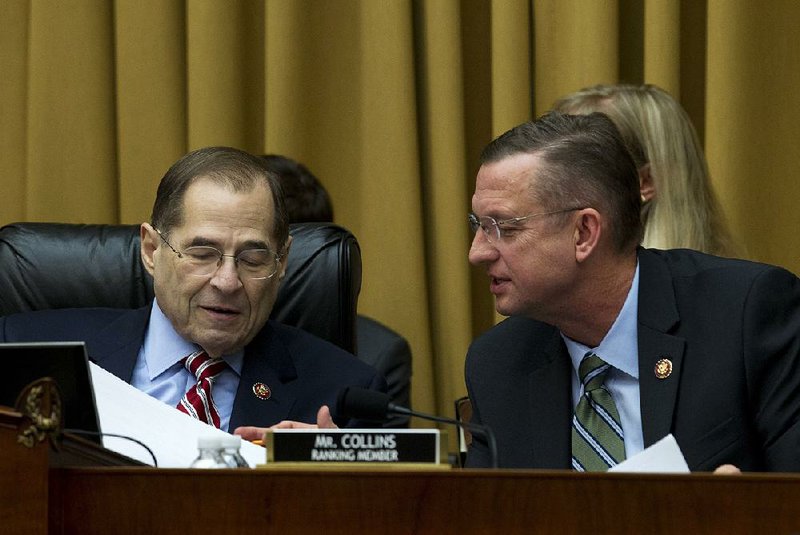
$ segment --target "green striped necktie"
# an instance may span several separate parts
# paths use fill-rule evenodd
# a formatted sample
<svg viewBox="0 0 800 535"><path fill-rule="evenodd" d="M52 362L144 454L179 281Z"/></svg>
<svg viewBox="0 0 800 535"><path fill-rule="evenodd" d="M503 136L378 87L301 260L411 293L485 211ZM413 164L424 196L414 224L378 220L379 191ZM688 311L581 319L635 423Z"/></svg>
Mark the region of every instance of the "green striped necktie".
<svg viewBox="0 0 800 535"><path fill-rule="evenodd" d="M625 459L624 439L619 414L612 396L603 383L607 373L612 367L592 352L588 352L579 365L579 375L584 391L576 408L572 423L572 467L578 471L606 471Z"/></svg>

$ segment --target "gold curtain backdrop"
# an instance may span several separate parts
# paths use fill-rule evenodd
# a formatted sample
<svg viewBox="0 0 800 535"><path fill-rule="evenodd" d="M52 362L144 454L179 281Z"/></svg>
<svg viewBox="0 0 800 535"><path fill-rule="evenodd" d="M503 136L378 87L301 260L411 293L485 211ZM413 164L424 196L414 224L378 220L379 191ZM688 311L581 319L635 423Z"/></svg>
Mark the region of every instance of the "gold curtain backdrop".
<svg viewBox="0 0 800 535"><path fill-rule="evenodd" d="M414 353L413 404L419 410L452 415L454 399L464 394L463 360L469 341L496 321L485 275L466 262L470 236L466 223L479 151L490 139L518 123L547 110L558 96L595 83L656 83L674 94L689 112L704 140L713 180L734 233L752 257L800 272L800 181L797 176L800 130L800 2L793 0L359 0L0 0L0 224L21 221L136 223L147 220L157 183L170 164L188 151L205 145L228 144L256 153L281 153L308 164L333 195L337 222L353 231L362 246L364 267L360 309L408 337Z"/></svg>

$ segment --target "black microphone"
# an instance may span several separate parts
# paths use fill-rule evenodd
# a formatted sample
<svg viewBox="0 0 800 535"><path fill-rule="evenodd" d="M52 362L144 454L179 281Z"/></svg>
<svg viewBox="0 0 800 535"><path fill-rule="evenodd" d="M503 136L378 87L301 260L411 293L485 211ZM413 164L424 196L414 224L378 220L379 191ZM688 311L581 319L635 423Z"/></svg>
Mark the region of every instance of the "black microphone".
<svg viewBox="0 0 800 535"><path fill-rule="evenodd" d="M490 466L498 469L498 460L495 436L489 427L469 422L462 422L457 420L418 412L391 402L391 396L385 393L358 387L346 387L340 391L337 401L336 411L338 415L351 418L379 422L386 421L390 415L401 415L412 416L431 421L449 424L466 429L474 435L482 436L486 439L490 455Z"/></svg>

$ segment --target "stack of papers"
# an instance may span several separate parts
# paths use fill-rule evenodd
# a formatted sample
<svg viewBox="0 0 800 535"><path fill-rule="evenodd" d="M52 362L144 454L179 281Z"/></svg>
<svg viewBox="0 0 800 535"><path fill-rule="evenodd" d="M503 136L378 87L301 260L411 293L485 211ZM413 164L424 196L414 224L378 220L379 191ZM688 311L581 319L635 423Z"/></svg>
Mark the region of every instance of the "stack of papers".
<svg viewBox="0 0 800 535"><path fill-rule="evenodd" d="M689 469L684 457L673 435L671 433L636 455L611 468L609 472L667 473L689 473Z"/></svg>
<svg viewBox="0 0 800 535"><path fill-rule="evenodd" d="M173 468L188 468L198 454L197 441L200 436L223 436L228 434L197 420L154 398L123 381L94 363L90 363L101 432L122 435L136 439L147 445L156 456L158 467ZM153 466L152 456L142 446L130 440L112 437L103 437L103 443L106 448ZM241 454L252 467L266 463L266 449L246 441L242 441Z"/></svg>

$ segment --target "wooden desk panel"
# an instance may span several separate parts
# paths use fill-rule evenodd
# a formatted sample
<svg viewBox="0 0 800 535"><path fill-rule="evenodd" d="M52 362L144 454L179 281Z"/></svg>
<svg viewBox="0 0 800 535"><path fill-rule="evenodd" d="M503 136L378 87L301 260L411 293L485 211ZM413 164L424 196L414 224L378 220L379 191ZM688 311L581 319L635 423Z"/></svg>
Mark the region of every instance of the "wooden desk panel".
<svg viewBox="0 0 800 535"><path fill-rule="evenodd" d="M7 534L34 535L47 533L48 525L47 513L48 479L48 457L46 453L46 444L42 447L28 448L17 442L22 428L22 418L20 414L9 411L0 411L0 455L2 459L0 466L0 532Z"/></svg>
<svg viewBox="0 0 800 535"><path fill-rule="evenodd" d="M742 476L594 474L528 471L371 472L246 470L204 471L126 468L51 469L51 518L58 523L50 533L160 533L191 532L223 534L360 533L402 534L537 533L681 533L800 533L800 476L746 475ZM202 504L193 501L192 496L203 496Z"/></svg>

